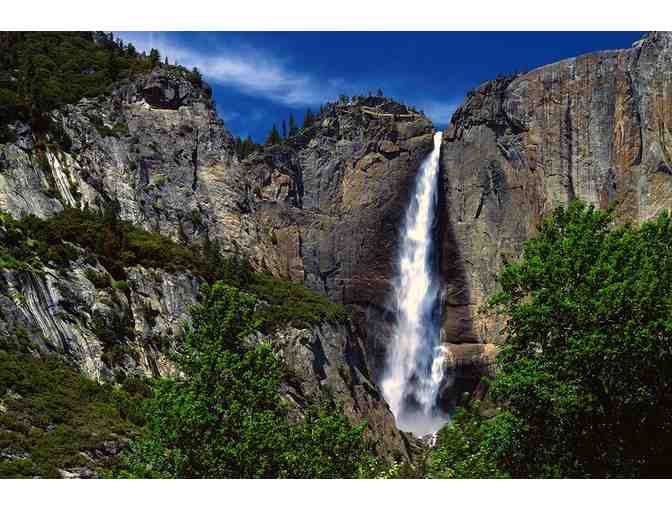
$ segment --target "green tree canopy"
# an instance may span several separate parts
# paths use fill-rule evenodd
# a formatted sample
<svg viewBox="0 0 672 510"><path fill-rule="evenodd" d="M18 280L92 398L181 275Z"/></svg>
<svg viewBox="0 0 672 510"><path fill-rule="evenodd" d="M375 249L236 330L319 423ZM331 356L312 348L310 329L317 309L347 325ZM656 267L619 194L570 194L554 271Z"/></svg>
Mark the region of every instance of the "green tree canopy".
<svg viewBox="0 0 672 510"><path fill-rule="evenodd" d="M296 135L298 131L298 127L294 116L293 113L290 113L289 120L289 136L293 136Z"/></svg>
<svg viewBox="0 0 672 510"><path fill-rule="evenodd" d="M429 478L505 478L509 476L499 465L495 450L491 447L493 423L488 422L480 411L480 403L475 403L468 408L460 409L452 416L451 423L440 431L437 438L437 444L431 454L427 474Z"/></svg>
<svg viewBox="0 0 672 510"><path fill-rule="evenodd" d="M545 477L670 476L672 469L672 222L668 212L638 227L614 225L611 215L577 202L556 210L542 225L537 236L526 243L519 261L506 264L498 279L502 290L492 301L492 305L507 317L506 338L497 357L497 374L490 387L490 396L501 409L494 419L485 420L468 436L495 456L497 468L516 477L541 476ZM452 426L464 433L468 430L458 422Z"/></svg>
<svg viewBox="0 0 672 510"><path fill-rule="evenodd" d="M160 53L157 49L153 48L150 51L148 58L149 58L149 64L151 68L157 67L160 63L161 60Z"/></svg>
<svg viewBox="0 0 672 510"><path fill-rule="evenodd" d="M286 406L280 397L279 389L284 373L282 364L269 343L247 345L245 339L261 326L254 313L256 300L254 296L220 283L204 288L204 302L193 309L192 320L175 361L183 377L158 380L153 385L154 394L147 407L148 424L145 436L133 443L122 476L145 477L229 478L287 477L302 478L342 478L369 474L376 464L369 445L362 436L365 424L354 426L331 404L309 407L303 420L295 423L289 419Z"/></svg>
<svg viewBox="0 0 672 510"><path fill-rule="evenodd" d="M304 116L303 123L303 128L306 128L311 126L315 121L316 117L314 113L312 112L310 108L308 108Z"/></svg>
<svg viewBox="0 0 672 510"><path fill-rule="evenodd" d="M249 135L244 139L239 138L241 137L236 137L235 141L234 148L239 160L243 160L244 159L255 151L258 147L253 141Z"/></svg>
<svg viewBox="0 0 672 510"><path fill-rule="evenodd" d="M270 131L266 141L267 146L268 145L274 145L279 144L282 140L282 139L279 133L275 124L273 124L271 131Z"/></svg>

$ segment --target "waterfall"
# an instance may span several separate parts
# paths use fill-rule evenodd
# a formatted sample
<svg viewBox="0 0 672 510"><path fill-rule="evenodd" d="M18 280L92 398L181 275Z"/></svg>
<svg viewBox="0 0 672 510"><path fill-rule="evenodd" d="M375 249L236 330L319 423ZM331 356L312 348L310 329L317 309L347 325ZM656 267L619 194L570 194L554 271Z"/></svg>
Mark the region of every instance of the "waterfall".
<svg viewBox="0 0 672 510"><path fill-rule="evenodd" d="M383 393L396 419L398 428L420 437L436 432L449 418L437 407L437 398L444 381L445 352L440 344L440 317L438 303L439 287L436 276L436 258L433 253L434 243L433 229L438 198L438 173L441 142L441 131L434 134L434 149L423 163L418 174L413 195L407 209L401 231L400 248L394 285L394 296L396 315L396 322L387 354L386 364L381 383Z"/></svg>

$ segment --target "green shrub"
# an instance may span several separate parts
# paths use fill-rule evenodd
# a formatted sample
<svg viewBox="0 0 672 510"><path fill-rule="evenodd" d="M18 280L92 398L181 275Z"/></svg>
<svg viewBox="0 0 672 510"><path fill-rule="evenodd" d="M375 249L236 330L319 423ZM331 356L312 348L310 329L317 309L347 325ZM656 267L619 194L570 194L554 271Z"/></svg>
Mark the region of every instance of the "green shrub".
<svg viewBox="0 0 672 510"><path fill-rule="evenodd" d="M80 453L100 449L105 441L132 436L144 422L140 401L148 394L141 380L132 379L119 389L90 380L56 358L39 359L31 355L0 351L0 398L7 410L0 414L0 451L28 456L24 459L0 460L0 478L59 477L58 469L80 466L88 466L93 468L113 466L116 460L111 458L99 464L93 463Z"/></svg>
<svg viewBox="0 0 672 510"><path fill-rule="evenodd" d="M0 269L17 270L39 270L42 264L36 252L37 244L35 240L31 239L27 233L25 228L9 214L0 211L0 229L4 234L0 242Z"/></svg>
<svg viewBox="0 0 672 510"><path fill-rule="evenodd" d="M487 420L480 414L479 403L475 402L470 407L458 409L451 419L450 423L439 432L435 448L431 451L428 472L428 478L458 478L462 479L485 478L504 478L509 476L500 467L493 446L490 430L494 428L493 423Z"/></svg>
<svg viewBox="0 0 672 510"><path fill-rule="evenodd" d="M115 280L112 284L114 288L123 292L129 292L130 288L130 287L127 281L123 280Z"/></svg>
<svg viewBox="0 0 672 510"><path fill-rule="evenodd" d="M260 308L260 315L263 321L263 329L269 332L276 328L285 324L293 324L297 326L305 326L317 323L324 320L332 322L345 322L348 318L347 312L342 305L331 303L327 298L308 289L300 283L279 279L265 273L253 273L248 289L265 302Z"/></svg>

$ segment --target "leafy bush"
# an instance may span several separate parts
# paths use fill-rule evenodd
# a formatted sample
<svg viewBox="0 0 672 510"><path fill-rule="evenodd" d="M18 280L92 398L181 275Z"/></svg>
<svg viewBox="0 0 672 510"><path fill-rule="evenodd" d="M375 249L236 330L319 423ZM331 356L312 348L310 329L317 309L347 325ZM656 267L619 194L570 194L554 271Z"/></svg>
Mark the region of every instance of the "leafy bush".
<svg viewBox="0 0 672 510"><path fill-rule="evenodd" d="M11 215L0 211L0 269L19 270L37 270L43 265L36 253L35 249L37 245L36 241L30 238L19 222L13 219Z"/></svg>
<svg viewBox="0 0 672 510"><path fill-rule="evenodd" d="M428 478L502 478L507 477L498 464L498 459L495 453L495 440L502 440L501 435L494 435L496 428L493 421L486 420L480 413L479 403L474 403L470 407L458 409L451 419L451 422L440 431L435 448L431 452L430 462L428 473Z"/></svg>
<svg viewBox="0 0 672 510"><path fill-rule="evenodd" d="M115 280L112 285L114 288L123 292L127 292L131 289L127 281L123 280Z"/></svg>
<svg viewBox="0 0 672 510"><path fill-rule="evenodd" d="M458 422L459 428L442 432L449 455L436 461L453 469L467 468L467 473L481 473L481 463L473 470L473 461L484 460L488 467L495 458L497 469L517 477L670 477L672 471L672 301L672 220L667 212L639 227L614 226L611 215L575 201L566 208L559 208L543 223L537 236L527 242L519 262L506 263L499 277L502 290L490 303L508 318L505 341L497 358L497 374L490 387L490 396L502 409L493 420ZM469 443L463 452L459 445Z"/></svg>
<svg viewBox="0 0 672 510"><path fill-rule="evenodd" d="M93 284L96 289L103 289L111 287L112 282L108 274L91 269L86 269L85 274L86 278Z"/></svg>
<svg viewBox="0 0 672 510"><path fill-rule="evenodd" d="M327 298L308 289L300 283L279 279L265 273L254 273L248 290L259 296L265 303L260 309L264 331L270 331L285 324L293 324L297 326L305 326L325 320L333 322L342 322L347 320L348 316L346 310L342 305L331 303Z"/></svg>

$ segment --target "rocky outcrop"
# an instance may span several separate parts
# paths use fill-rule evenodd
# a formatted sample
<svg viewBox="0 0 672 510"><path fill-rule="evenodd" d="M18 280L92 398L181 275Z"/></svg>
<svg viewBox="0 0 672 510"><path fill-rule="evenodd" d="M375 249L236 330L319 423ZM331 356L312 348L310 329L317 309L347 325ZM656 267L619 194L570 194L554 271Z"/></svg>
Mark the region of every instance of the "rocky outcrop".
<svg viewBox="0 0 672 510"><path fill-rule="evenodd" d="M268 239L258 236L258 228L251 217L248 179L233 152L233 140L214 110L208 86L190 83L187 74L175 68L159 68L153 72L118 85L111 94L93 99L85 99L52 112L51 121L53 128L48 136L37 139L26 125L15 125L17 142L0 146L0 208L16 216L32 213L40 217L50 216L66 207L88 207L100 211L112 209L122 218L153 232L157 232L176 240L201 244L207 237L218 242L225 252L246 254L258 268L263 264L277 274L283 272L274 266L273 248Z"/></svg>
<svg viewBox="0 0 672 510"><path fill-rule="evenodd" d="M95 379L112 382L132 376L176 376L175 369L166 355L180 339L184 324L190 317L190 307L198 301L200 280L189 273L170 273L163 270L138 267L127 268L128 280L116 283L102 266L82 259L74 262L65 272L45 268L43 272L3 271L0 283L0 350L5 342L14 342L13 348L48 355L57 355ZM374 383L364 353L362 341L348 323L321 322L312 327L299 329L288 326L270 335L256 334L252 341L270 341L283 358L291 375L282 387L282 394L300 417L306 405L316 403L323 397L332 398L354 422L368 421L367 432L378 444L378 452L390 459L409 459L409 439L396 429L393 417Z"/></svg>
<svg viewBox="0 0 672 510"><path fill-rule="evenodd" d="M46 267L40 272L16 271L3 271L0 277L0 307L3 313L0 319L0 337L19 344L19 348L45 354L56 354L82 369L84 373L97 380L115 381L119 374L153 376L174 374L174 369L165 356L171 343L181 332L183 322L189 319L189 307L196 302L200 281L188 273L174 274L158 269L128 268L129 282L115 282L105 268L93 262L82 259L72 262L67 271L59 271Z"/></svg>
<svg viewBox="0 0 672 510"><path fill-rule="evenodd" d="M545 66L522 75L487 82L471 92L453 117L443 136L441 164L445 206L442 219L442 266L446 298L443 329L444 340L457 353L465 343L477 344L497 342L504 319L478 310L496 289L495 277L501 266L502 257L516 257L521 251L523 242L533 234L543 216L559 205L577 197L601 208L614 207L620 221L643 221L672 206L671 152L672 140L672 35L668 33L650 33L629 49L592 53ZM480 365L481 372L489 368Z"/></svg>
<svg viewBox="0 0 672 510"><path fill-rule="evenodd" d="M188 74L174 68L165 67L118 85L109 96L87 99L52 112L50 134L35 136L27 125L14 124L16 142L0 145L0 208L18 217L31 213L44 218L70 207L109 211L149 231L196 246L208 239L217 241L223 252L247 256L255 268L300 281L357 311L354 326L323 324L311 330L286 330L274 338L297 375L297 387L287 387L287 398L299 404L326 388L355 420L368 419L385 455L408 459L408 449L374 383L376 370L368 365L378 336L367 335L367 314L372 309L382 317L387 296L397 225L418 165L431 148L431 123L415 111L383 98L363 98L327 105L314 124L282 144L268 147L241 163L233 152L233 140L213 110L209 88L191 82ZM126 268L127 282L115 282L105 268L83 256L63 270L47 267L41 272L4 271L0 305L5 312L0 327L6 338L16 338L38 352L58 353L96 379L114 380L117 374L167 375L174 370L165 357L167 344L177 337L191 305L196 301L200 280L187 273L173 273L140 267Z"/></svg>
<svg viewBox="0 0 672 510"><path fill-rule="evenodd" d="M374 383L365 357L362 340L351 329L348 324L336 324L324 322L309 328L286 327L274 333L272 340L290 370L290 375L283 385L282 392L286 400L292 405L297 417L301 416L303 407L326 396L331 398L342 407L344 413L358 422L367 421L366 435L377 442L377 451L390 460L408 460L414 441L409 436L398 431L393 417ZM255 340L264 340L264 335L257 334Z"/></svg>
<svg viewBox="0 0 672 510"><path fill-rule="evenodd" d="M375 377L383 359L389 323L387 319L399 224L421 161L431 151L433 129L428 119L409 108L384 98L354 98L347 103L328 104L316 123L282 145L270 147L248 159L245 164L255 179L253 193L258 198L253 214L258 225L263 225L274 246L277 262L273 264L291 278L302 281L309 287L350 308L361 333L366 336L365 349Z"/></svg>

